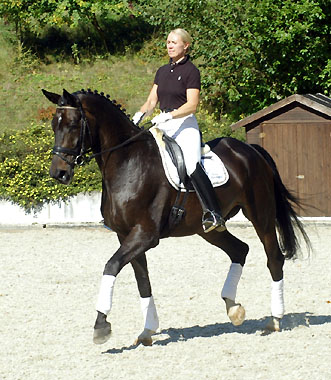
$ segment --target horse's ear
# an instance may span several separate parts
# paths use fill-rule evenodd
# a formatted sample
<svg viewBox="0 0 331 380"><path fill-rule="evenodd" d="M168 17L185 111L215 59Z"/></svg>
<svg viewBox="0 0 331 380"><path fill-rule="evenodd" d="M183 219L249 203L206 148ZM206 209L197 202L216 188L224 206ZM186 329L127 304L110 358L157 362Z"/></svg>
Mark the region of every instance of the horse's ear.
<svg viewBox="0 0 331 380"><path fill-rule="evenodd" d="M75 96L74 96L64 89L63 90L63 97L66 101L67 103L66 105L74 107L78 107L77 100Z"/></svg>
<svg viewBox="0 0 331 380"><path fill-rule="evenodd" d="M47 90L42 89L42 91L46 98L52 102L52 103L57 104L58 104L58 102L61 97L61 95L60 95L46 91Z"/></svg>

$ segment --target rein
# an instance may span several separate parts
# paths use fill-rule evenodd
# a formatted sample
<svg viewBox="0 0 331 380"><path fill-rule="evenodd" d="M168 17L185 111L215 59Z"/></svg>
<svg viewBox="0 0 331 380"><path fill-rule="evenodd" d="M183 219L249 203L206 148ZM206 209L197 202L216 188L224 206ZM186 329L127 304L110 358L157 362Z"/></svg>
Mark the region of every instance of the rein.
<svg viewBox="0 0 331 380"><path fill-rule="evenodd" d="M121 143L111 148L103 150L86 157L87 154L91 152L91 148L86 149L85 144L85 138L88 133L90 140L92 146L92 138L89 125L84 111L80 101L77 96L79 107L65 106L58 106L57 109L70 109L79 110L81 114L82 125L80 131L80 136L76 148L72 149L59 146L54 146L51 153L58 156L70 166L73 168L76 165L81 166L86 163L90 162L95 157L103 154L104 153L111 153L129 144L134 141L143 134L146 133L153 124L151 122L147 122L139 128L143 129L140 132ZM74 159L70 161L64 155L74 156ZM147 125L149 129L144 129Z"/></svg>
<svg viewBox="0 0 331 380"><path fill-rule="evenodd" d="M148 129L142 129L140 132L130 138L119 144L113 147L93 154L86 159L86 162L88 162L97 156L102 154L105 153L111 153L116 150L134 141L143 134L149 131L149 128L153 126L154 125L150 122L146 122L141 128L143 128L147 126L148 124Z"/></svg>

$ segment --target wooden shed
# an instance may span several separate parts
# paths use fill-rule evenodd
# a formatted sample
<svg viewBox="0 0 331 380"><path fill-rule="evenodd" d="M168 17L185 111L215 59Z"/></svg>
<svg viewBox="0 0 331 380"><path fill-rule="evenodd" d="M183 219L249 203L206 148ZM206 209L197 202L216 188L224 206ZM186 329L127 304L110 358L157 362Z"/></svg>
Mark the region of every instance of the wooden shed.
<svg viewBox="0 0 331 380"><path fill-rule="evenodd" d="M246 142L260 145L268 151L275 160L284 184L306 203L312 206L303 211L298 211L301 216L331 216L331 98L318 94L298 95L296 94L280 101L254 114L239 121L231 126L233 130L243 126L246 131Z"/></svg>

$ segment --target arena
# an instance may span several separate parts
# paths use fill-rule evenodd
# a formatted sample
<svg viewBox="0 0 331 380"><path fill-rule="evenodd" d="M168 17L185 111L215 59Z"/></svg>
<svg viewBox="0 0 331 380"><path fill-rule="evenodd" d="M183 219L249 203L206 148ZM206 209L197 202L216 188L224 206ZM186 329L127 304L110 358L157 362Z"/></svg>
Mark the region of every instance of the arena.
<svg viewBox="0 0 331 380"><path fill-rule="evenodd" d="M285 263L285 315L282 322L282 332L265 335L264 327L270 314L270 277L263 248L253 228L249 223L228 223L229 231L250 245L250 250L238 290L237 301L242 303L246 310L246 321L239 327L232 326L227 317L224 303L220 294L230 263L226 255L197 236L166 239L147 254L151 283L160 321L160 328L151 347L136 346L132 343L143 328L138 292L131 266L125 267L118 277L115 287L113 309L108 319L112 324L112 338L102 346L94 345L92 341L93 327L96 315L95 304L104 265L119 245L115 234L99 225L78 227L38 225L21 227L0 227L1 248L0 307L1 322L0 380L65 379L154 379L246 379L286 379L290 380L309 379L330 380L331 334L331 301L330 278L331 246L331 223L306 223L305 225L315 251L310 256L303 245L301 258Z"/></svg>

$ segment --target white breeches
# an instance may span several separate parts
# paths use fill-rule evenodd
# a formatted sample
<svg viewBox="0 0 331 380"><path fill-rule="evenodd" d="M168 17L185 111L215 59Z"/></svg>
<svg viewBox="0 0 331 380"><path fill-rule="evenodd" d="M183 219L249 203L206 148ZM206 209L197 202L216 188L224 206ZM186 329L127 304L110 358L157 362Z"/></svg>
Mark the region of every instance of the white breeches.
<svg viewBox="0 0 331 380"><path fill-rule="evenodd" d="M181 148L183 152L187 173L189 176L195 171L197 163L199 163L201 159L201 140L200 133L198 125L196 118L193 113L189 115L181 118L175 118L163 123L156 126L163 131L169 136L173 138L178 144Z"/></svg>

